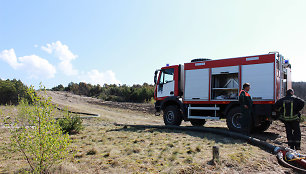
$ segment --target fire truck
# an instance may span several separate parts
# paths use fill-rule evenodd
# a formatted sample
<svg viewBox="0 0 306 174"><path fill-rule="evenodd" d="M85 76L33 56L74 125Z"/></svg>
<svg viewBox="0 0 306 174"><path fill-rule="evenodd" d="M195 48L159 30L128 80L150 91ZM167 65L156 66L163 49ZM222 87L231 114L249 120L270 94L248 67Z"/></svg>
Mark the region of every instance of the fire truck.
<svg viewBox="0 0 306 174"><path fill-rule="evenodd" d="M155 85L154 99L156 100L155 107L157 116L162 111L165 125L174 125L179 126L183 120L190 121L193 126L203 126L207 120L217 120L225 118L228 128L233 131L240 131L241 127L240 120L242 114L238 100L239 93L244 83L250 83L251 87L250 94L253 100L252 123L252 132L261 132L267 130L277 114L273 109L273 106L278 99L284 96L286 90L292 88L291 75L291 66L288 60L277 52L271 52L267 54L233 58L219 59L215 60L207 59L194 59L190 62L182 64L163 67L155 71L154 81Z"/></svg>

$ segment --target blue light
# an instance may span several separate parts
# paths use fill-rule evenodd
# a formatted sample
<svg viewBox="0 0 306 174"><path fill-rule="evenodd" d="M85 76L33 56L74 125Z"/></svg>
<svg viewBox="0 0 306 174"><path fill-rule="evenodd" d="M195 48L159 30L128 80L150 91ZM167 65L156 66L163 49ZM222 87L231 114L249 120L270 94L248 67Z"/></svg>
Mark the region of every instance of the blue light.
<svg viewBox="0 0 306 174"><path fill-rule="evenodd" d="M166 66L169 66L169 64L166 64Z"/></svg>
<svg viewBox="0 0 306 174"><path fill-rule="evenodd" d="M289 60L285 60L285 63L288 64L289 62Z"/></svg>

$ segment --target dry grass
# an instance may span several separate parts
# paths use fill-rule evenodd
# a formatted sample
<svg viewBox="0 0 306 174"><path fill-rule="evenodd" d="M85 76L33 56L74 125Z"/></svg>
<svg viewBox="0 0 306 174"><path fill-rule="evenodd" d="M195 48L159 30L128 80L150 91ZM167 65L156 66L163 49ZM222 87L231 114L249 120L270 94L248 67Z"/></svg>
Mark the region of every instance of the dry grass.
<svg viewBox="0 0 306 174"><path fill-rule="evenodd" d="M241 141L211 134L200 133L187 131L187 132L167 130L151 129L139 129L127 126L116 126L103 117L98 118L84 120L85 129L79 134L71 135L72 144L71 146L73 150L68 158L68 160L52 169L52 173L183 173L233 173L233 171L240 173L252 173L259 172L281 173L285 170L279 167L274 156L258 148L245 143ZM12 173L28 169L27 165L20 153L16 152L12 153L8 151L9 134L8 130L0 127L0 173ZM221 165L213 165L209 162L212 158L212 147L216 145L220 147ZM17 114L18 107L10 106L0 106L0 108L4 113L1 118L1 122L6 116L15 117Z"/></svg>

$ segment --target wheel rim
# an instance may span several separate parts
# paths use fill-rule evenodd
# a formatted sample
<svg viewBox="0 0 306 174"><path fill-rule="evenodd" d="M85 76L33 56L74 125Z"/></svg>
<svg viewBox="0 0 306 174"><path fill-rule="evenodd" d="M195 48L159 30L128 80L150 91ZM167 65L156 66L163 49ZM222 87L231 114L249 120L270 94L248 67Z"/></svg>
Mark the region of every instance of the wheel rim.
<svg viewBox="0 0 306 174"><path fill-rule="evenodd" d="M235 128L240 129L241 129L241 125L240 121L241 117L241 113L237 113L233 115L232 118L232 124Z"/></svg>
<svg viewBox="0 0 306 174"><path fill-rule="evenodd" d="M168 111L167 113L167 117L166 118L167 122L172 123L174 122L174 112L172 111Z"/></svg>

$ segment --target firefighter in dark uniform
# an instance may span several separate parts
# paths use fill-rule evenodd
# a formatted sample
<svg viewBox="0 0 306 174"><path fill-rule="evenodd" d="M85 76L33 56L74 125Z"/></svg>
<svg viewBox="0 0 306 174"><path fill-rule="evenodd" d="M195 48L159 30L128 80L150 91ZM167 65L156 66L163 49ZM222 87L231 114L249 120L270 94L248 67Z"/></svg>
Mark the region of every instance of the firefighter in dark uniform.
<svg viewBox="0 0 306 174"><path fill-rule="evenodd" d="M275 109L280 112L280 119L285 125L288 143L289 147L296 150L301 150L300 146L301 142L301 141L300 120L301 114L298 112L303 109L304 105L304 100L301 99L295 96L294 97L294 93L293 89L290 89L286 91L286 96L278 100L275 105Z"/></svg>
<svg viewBox="0 0 306 174"><path fill-rule="evenodd" d="M243 89L240 91L239 96L239 101L241 109L242 116L240 120L241 128L242 132L248 135L250 134L252 126L252 108L253 102L249 93L248 93L250 89L250 85L249 83L245 83L243 86Z"/></svg>

